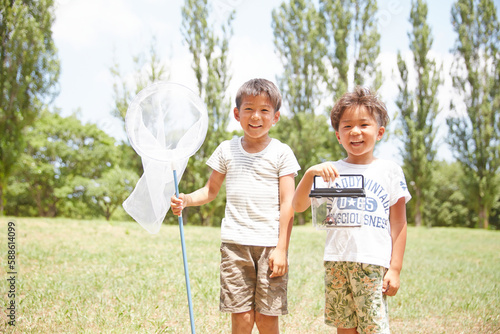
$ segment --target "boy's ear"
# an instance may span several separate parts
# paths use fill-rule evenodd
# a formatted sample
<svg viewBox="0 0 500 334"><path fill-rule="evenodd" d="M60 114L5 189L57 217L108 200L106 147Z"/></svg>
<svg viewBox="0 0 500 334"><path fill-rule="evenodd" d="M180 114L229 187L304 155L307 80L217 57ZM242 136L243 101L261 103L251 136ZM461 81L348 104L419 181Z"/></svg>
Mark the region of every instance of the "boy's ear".
<svg viewBox="0 0 500 334"><path fill-rule="evenodd" d="M280 117L280 111L278 110L277 112L276 110L274 114L273 125L277 123L279 121Z"/></svg>
<svg viewBox="0 0 500 334"><path fill-rule="evenodd" d="M377 140L380 141L382 139L383 135L385 132L385 127L383 126L381 126L378 131Z"/></svg>
<svg viewBox="0 0 500 334"><path fill-rule="evenodd" d="M235 107L233 111L234 117L237 121L240 121L239 111L237 107Z"/></svg>
<svg viewBox="0 0 500 334"><path fill-rule="evenodd" d="M335 134L337 139L340 145L341 144L342 145L340 138L339 132L335 131Z"/></svg>

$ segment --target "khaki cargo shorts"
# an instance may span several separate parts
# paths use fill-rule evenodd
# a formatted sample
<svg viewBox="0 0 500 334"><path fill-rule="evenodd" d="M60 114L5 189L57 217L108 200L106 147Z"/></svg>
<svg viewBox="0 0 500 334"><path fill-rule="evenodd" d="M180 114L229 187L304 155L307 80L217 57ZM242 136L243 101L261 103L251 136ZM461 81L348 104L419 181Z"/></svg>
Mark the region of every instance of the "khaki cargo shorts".
<svg viewBox="0 0 500 334"><path fill-rule="evenodd" d="M270 278L271 271L269 267L269 256L276 247L270 247L250 246L226 243L222 243L220 250L221 254L220 275L221 288L220 293L220 310L223 312L240 313L249 311L253 309L262 314L270 316L280 316L288 313L287 306L287 291L288 273L280 277Z"/></svg>

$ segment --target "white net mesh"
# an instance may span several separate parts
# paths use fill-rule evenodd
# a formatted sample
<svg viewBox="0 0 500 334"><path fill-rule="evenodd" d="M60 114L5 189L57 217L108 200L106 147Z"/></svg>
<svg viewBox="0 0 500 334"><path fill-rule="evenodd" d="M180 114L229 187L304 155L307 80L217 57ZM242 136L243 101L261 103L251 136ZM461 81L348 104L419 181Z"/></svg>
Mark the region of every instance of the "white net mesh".
<svg viewBox="0 0 500 334"><path fill-rule="evenodd" d="M132 193L123 204L124 210L151 233L157 233L170 207L170 198L175 192L175 185L172 170L176 170L179 182L185 169L189 158L197 151L204 141L208 126L208 115L202 100L190 89L180 84L169 82L159 82L151 85L142 90L134 99L129 106L125 120L127 135L133 148L141 157L144 169L144 173Z"/></svg>

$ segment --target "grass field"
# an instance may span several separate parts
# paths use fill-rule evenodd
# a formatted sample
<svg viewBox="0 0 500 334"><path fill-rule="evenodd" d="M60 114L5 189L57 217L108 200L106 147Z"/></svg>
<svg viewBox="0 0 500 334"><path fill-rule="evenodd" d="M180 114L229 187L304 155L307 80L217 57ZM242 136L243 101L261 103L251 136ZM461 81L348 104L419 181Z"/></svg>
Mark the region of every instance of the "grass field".
<svg viewBox="0 0 500 334"><path fill-rule="evenodd" d="M178 226L163 226L158 234L152 236L134 222L109 223L105 221L82 221L59 219L40 219L0 218L1 293L0 332L5 333L191 333ZM402 285L398 295L389 299L392 333L500 333L500 233L492 231L444 228L410 228L402 277ZM323 323L323 280L322 257L325 234L308 226L294 227L290 249L289 314L281 318L281 333L336 333ZM187 248L194 313L197 333L229 333L229 315L218 312L220 228L188 226L184 229ZM8 281L8 221L15 222L16 272L15 290L16 298L16 326L8 325L8 291L11 287Z"/></svg>

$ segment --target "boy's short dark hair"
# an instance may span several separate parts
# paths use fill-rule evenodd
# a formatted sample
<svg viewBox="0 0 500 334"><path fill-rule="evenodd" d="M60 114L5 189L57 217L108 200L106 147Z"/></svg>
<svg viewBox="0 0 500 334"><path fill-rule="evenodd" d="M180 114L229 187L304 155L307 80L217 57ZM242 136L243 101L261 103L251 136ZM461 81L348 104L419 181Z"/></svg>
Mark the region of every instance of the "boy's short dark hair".
<svg viewBox="0 0 500 334"><path fill-rule="evenodd" d="M389 123L389 118L386 106L378 97L378 96L368 88L360 86L356 86L353 92L346 93L339 99L331 110L330 117L332 125L335 131L338 131L340 119L344 112L346 110L352 107L365 107L368 112L376 119L379 126L385 126Z"/></svg>
<svg viewBox="0 0 500 334"><path fill-rule="evenodd" d="M280 110L281 105L282 101L282 97L280 92L276 85L267 79L263 79L257 78L248 81L243 84L239 89L236 96L236 107L239 109L241 105L242 101L245 96L257 96L261 94L266 94L268 97L273 107L275 112Z"/></svg>

